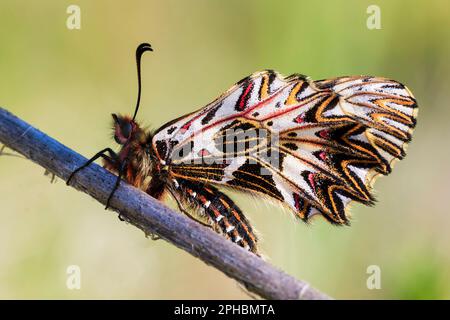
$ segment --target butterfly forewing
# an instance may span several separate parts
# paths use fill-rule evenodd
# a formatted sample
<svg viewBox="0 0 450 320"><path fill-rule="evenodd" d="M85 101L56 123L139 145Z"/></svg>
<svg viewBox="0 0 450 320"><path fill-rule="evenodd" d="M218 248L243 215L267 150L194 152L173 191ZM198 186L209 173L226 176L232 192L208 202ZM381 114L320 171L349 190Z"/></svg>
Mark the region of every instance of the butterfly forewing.
<svg viewBox="0 0 450 320"><path fill-rule="evenodd" d="M273 71L264 71L252 75L242 80L217 99L205 107L162 127L153 137L153 146L159 158L167 163L174 178L198 181L237 188L265 195L277 200L292 209L299 218L305 220L319 212L333 223L342 224L348 223L347 205L353 200L370 205L374 199L370 192L374 177L378 174L389 174L393 160L403 158L405 154L405 144L410 141L417 111L416 102L409 90L400 83L383 78L359 76L313 81L302 75L282 76Z"/></svg>

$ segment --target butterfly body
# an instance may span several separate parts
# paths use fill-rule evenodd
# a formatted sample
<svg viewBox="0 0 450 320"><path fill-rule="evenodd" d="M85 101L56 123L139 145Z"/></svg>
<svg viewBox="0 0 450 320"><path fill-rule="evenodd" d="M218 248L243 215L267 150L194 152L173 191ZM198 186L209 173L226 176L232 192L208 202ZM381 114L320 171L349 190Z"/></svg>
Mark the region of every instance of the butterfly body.
<svg viewBox="0 0 450 320"><path fill-rule="evenodd" d="M199 183L193 179L182 179L173 175L172 159L160 158L157 149L152 142L154 135L151 131L144 131L131 117L113 115L114 121L113 128L115 141L122 145L120 151L109 156L104 156L104 167L115 173L120 173L126 162L125 169L122 173L124 180L147 193L157 199L162 200L166 194L170 194L178 203L182 212L194 211L197 219L203 220L216 231L248 250L257 253L257 239L250 224L241 211L230 198L213 186L207 183Z"/></svg>
<svg viewBox="0 0 450 320"><path fill-rule="evenodd" d="M129 116L114 116L114 138L122 147L117 155L109 149L110 156L103 156L106 167L155 198L163 200L164 195L169 194L177 201L181 211L193 216L242 247L257 254L257 238L249 222L241 211L228 196L219 191L217 187L237 189L275 200L291 210L296 217L306 222L313 216L321 215L334 224L349 224L348 204L353 201L369 205L373 204L372 186L376 176L390 174L394 161L404 158L406 145L411 139L412 131L416 124L417 104L410 91L402 84L385 78L366 76L354 76L315 81L297 73L285 78L271 69L247 76L205 107L168 123L154 132L144 130Z"/></svg>

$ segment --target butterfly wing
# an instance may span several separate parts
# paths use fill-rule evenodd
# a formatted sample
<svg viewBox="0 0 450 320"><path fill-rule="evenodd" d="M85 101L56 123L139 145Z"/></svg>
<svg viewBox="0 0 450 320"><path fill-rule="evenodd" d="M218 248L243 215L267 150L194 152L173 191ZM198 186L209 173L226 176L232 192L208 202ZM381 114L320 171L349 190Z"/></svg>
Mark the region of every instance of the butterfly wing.
<svg viewBox="0 0 450 320"><path fill-rule="evenodd" d="M160 159L170 163L173 177L233 187L269 196L290 207L298 217L306 221L314 214L320 213L333 223L342 224L348 223L346 208L352 200L367 204L372 204L371 187L376 176L390 173L393 161L404 157L406 143L410 141L418 106L410 91L398 82L378 77L342 77L330 80L312 81L301 75L283 77L272 71L263 71L252 75L242 80L220 97L205 107L162 127L153 137L153 145Z"/></svg>

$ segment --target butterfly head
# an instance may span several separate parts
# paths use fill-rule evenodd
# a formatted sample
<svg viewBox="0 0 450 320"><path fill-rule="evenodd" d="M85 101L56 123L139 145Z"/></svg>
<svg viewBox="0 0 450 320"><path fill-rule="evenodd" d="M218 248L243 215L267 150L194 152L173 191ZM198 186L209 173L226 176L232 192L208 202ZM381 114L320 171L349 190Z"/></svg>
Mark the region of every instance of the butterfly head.
<svg viewBox="0 0 450 320"><path fill-rule="evenodd" d="M114 139L118 144L123 145L127 144L135 134L139 128L135 121L128 116L124 116L120 115L112 114L113 120L113 125Z"/></svg>

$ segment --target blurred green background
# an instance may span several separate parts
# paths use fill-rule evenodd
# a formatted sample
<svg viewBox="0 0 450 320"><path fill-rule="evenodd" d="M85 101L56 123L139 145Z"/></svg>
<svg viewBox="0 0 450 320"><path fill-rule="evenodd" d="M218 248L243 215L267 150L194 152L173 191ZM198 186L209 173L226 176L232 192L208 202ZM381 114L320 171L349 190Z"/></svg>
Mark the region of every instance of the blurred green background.
<svg viewBox="0 0 450 320"><path fill-rule="evenodd" d="M111 112L132 113L136 96L135 48L140 42L149 41L156 50L143 59L143 95L139 120L154 127L206 104L246 75L262 69L272 68L284 74L299 72L316 79L363 74L390 77L408 85L417 98L420 108L417 128L406 159L398 163L392 175L376 182L377 206L370 208L357 205L352 207L353 226L338 228L317 219L311 227L296 222L279 208L236 193L231 194L262 235L261 247L273 264L336 298L450 299L450 208L445 202L450 195L449 107L450 69L450 2L442 0L428 1L236 1L193 0L189 1L22 1L2 0L0 6L0 104L83 155L90 156L103 147L114 146L109 127ZM11 157L0 157L0 298L189 298L249 298L233 280L164 241L151 241L135 228L122 222L93 199L68 187L60 180L52 185L41 168L28 161ZM66 267L77 264L81 269L81 290L69 290L66 286ZM67 8L72 3L81 7L81 30L69 30L66 26ZM373 3L381 8L381 30L368 30L366 8ZM381 267L381 290L369 290L366 284L370 264Z"/></svg>

